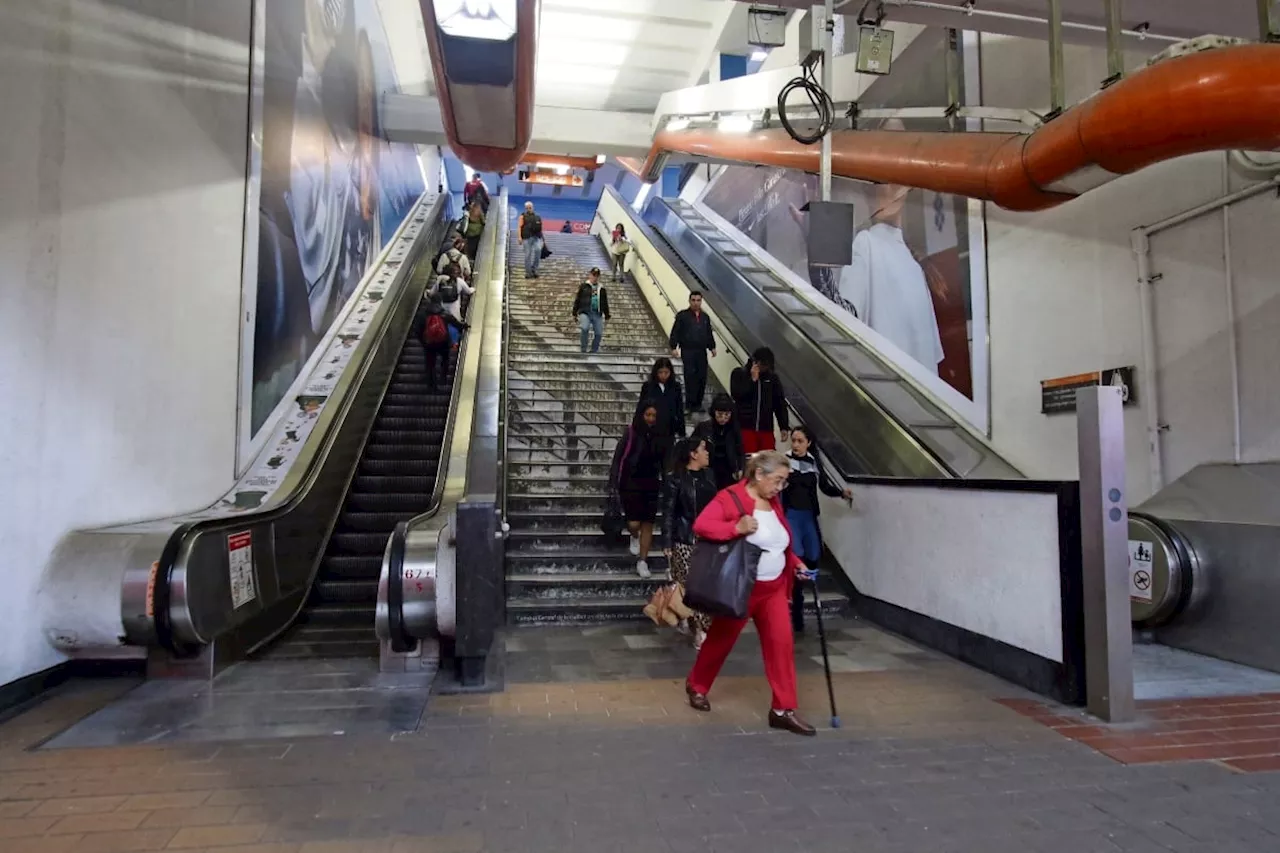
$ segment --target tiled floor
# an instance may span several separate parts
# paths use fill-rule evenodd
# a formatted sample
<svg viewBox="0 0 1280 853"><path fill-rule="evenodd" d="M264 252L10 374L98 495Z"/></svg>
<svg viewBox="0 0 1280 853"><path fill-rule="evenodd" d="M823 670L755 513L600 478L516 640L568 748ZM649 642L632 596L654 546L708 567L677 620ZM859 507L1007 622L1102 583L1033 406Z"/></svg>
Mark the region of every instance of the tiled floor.
<svg viewBox="0 0 1280 853"><path fill-rule="evenodd" d="M735 674L723 677L712 694L713 713L700 715L684 705L680 680L693 654L675 636L643 628L597 630L529 629L512 632L505 693L432 697L415 731L397 734L364 730L339 736L97 748L31 749L111 701L125 684L74 682L0 728L0 850L4 853L124 853L153 850L211 850L223 853L588 853L777 853L781 851L890 853L1273 853L1280 849L1280 773L1244 773L1215 762L1125 765L995 700L1031 699L1012 687L857 623L838 623L830 634L838 655L835 685L844 727L804 739L766 729L767 689L759 675L757 643L747 635L734 655ZM802 646L801 703L815 723L826 724L826 689L811 639Z"/></svg>

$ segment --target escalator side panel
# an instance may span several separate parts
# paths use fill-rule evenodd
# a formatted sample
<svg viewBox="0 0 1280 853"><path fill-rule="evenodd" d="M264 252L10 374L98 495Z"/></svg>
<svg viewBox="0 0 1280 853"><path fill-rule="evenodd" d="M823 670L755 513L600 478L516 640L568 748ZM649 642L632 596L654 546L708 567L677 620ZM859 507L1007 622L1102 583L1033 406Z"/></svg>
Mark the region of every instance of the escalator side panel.
<svg viewBox="0 0 1280 853"><path fill-rule="evenodd" d="M712 249L708 242L666 205L648 204L643 219L661 236L714 297L714 309L731 334L750 349L768 345L775 353L778 371L786 386L790 404L822 435L824 451L845 474L927 478L946 478L953 474L880 408L863 389L851 382L849 376L790 323L780 323L776 309L764 293L744 281L737 266Z"/></svg>

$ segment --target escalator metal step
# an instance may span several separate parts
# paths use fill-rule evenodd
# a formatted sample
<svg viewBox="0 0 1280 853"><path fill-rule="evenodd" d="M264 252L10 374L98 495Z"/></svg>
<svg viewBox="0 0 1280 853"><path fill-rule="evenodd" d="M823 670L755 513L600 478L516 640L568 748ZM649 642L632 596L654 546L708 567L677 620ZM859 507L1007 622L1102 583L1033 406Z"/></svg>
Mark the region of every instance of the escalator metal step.
<svg viewBox="0 0 1280 853"><path fill-rule="evenodd" d="M371 578L376 582L381 573L382 561L382 552L371 556L326 556L321 564L321 577L325 579L341 579L358 580Z"/></svg>
<svg viewBox="0 0 1280 853"><path fill-rule="evenodd" d="M339 529L345 532L358 533L380 533L389 536L399 522L408 520L425 509L430 500L430 495L425 495L420 498L418 505L422 508L415 512L344 512L340 515L339 524Z"/></svg>
<svg viewBox="0 0 1280 853"><path fill-rule="evenodd" d="M430 492L414 493L366 493L353 490L348 496L343 510L366 513L406 513L415 514L423 511L425 504L431 500Z"/></svg>
<svg viewBox="0 0 1280 853"><path fill-rule="evenodd" d="M431 448L427 454L418 460L401 460L393 458L383 459L365 457L360 464L360 475L398 475L428 477L434 480L438 465L439 453L438 448Z"/></svg>
<svg viewBox="0 0 1280 853"><path fill-rule="evenodd" d="M309 601L316 605L337 604L360 605L376 605L379 578L370 579L330 579L318 581L313 587Z"/></svg>

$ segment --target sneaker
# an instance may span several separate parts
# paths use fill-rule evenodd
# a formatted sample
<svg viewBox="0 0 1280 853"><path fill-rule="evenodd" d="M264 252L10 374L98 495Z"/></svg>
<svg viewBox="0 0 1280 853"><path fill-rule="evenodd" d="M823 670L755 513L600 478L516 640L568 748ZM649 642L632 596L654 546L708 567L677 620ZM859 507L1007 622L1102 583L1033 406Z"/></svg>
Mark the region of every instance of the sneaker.
<svg viewBox="0 0 1280 853"><path fill-rule="evenodd" d="M651 578L651 573L648 566L647 561L642 559L636 563L636 571L639 577L646 580Z"/></svg>
<svg viewBox="0 0 1280 853"><path fill-rule="evenodd" d="M638 536L630 536L629 549L632 556L639 556L640 552L640 541Z"/></svg>

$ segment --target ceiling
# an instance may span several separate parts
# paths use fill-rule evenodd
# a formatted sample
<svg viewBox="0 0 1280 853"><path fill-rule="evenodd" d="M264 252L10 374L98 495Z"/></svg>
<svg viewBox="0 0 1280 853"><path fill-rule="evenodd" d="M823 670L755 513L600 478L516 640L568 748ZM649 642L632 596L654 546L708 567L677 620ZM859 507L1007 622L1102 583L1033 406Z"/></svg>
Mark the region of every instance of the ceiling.
<svg viewBox="0 0 1280 853"><path fill-rule="evenodd" d="M535 95L537 105L583 109L652 112L664 92L694 84L717 50L729 18L742 19L745 36L746 8L729 0L542 0Z"/></svg>
<svg viewBox="0 0 1280 853"><path fill-rule="evenodd" d="M1258 39L1257 0L1119 0L1122 4L1122 18L1127 29L1147 22L1152 33L1179 39L1192 38L1208 34L1233 36L1249 39ZM925 5L884 0L888 20L1024 36L1045 37L1045 25L1030 22L1020 22L982 14L964 15L964 0L931 0ZM1044 19L1048 6L1047 0L981 0L976 5L977 11L1013 14ZM1061 0L1064 21L1102 26L1105 22L1103 0ZM837 10L845 14L855 15L863 6L864 0L836 0ZM771 5L806 8L813 4L813 0L770 0ZM1100 41L1101 34L1087 34L1077 30L1067 34L1074 41ZM948 5L956 11L935 8Z"/></svg>
<svg viewBox="0 0 1280 853"><path fill-rule="evenodd" d="M652 113L664 92L696 84L717 51L746 53L747 6L729 0L541 0L534 105L578 109ZM378 0L403 93L435 95L419 0Z"/></svg>

